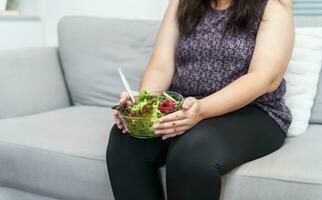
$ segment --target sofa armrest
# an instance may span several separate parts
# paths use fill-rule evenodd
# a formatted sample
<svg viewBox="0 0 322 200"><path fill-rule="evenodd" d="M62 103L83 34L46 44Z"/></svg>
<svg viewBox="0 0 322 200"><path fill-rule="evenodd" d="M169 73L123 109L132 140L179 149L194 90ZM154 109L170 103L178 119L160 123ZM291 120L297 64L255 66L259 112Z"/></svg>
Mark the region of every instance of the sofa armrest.
<svg viewBox="0 0 322 200"><path fill-rule="evenodd" d="M70 102L59 60L57 48L53 47L48 47L44 48L37 48L16 50L0 51L0 119L27 115L64 107L69 106Z"/></svg>

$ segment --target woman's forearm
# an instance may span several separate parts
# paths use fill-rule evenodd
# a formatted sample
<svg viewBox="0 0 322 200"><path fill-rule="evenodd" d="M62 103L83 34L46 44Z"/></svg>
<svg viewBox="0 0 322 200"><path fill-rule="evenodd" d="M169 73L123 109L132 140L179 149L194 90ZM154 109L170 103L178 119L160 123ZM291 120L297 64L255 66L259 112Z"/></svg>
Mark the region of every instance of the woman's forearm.
<svg viewBox="0 0 322 200"><path fill-rule="evenodd" d="M161 70L157 68L147 68L147 69L144 73L141 80L139 92L144 90L149 91L163 91L168 90L171 84L173 74L172 72L168 72L165 70Z"/></svg>
<svg viewBox="0 0 322 200"><path fill-rule="evenodd" d="M272 80L269 80L265 75L261 75L258 73L248 73L233 82L224 88L215 93L204 98L199 100L200 104L200 114L202 119L204 119L221 115L231 112L240 108L248 104L263 94L269 92L272 86Z"/></svg>

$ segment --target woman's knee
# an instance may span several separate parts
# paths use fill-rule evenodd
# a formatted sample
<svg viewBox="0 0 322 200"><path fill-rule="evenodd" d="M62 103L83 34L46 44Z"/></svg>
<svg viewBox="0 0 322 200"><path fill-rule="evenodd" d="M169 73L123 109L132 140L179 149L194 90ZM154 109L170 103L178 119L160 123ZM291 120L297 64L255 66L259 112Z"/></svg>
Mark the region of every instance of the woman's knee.
<svg viewBox="0 0 322 200"><path fill-rule="evenodd" d="M177 158L179 159L171 159L167 160L166 166L166 170L168 174L168 175L172 177L171 179L176 178L184 180L182 177L194 179L195 178L202 178L213 177L221 176L221 173L220 164L216 162L212 162L203 160L193 160L188 156L182 155L184 156Z"/></svg>
<svg viewBox="0 0 322 200"><path fill-rule="evenodd" d="M184 149L172 149L171 153L167 155L166 168L167 192L169 199L179 199L177 200L186 199L215 199L220 194L221 186L221 177L219 164L217 161L213 160L206 155L194 156L189 153L184 151Z"/></svg>
<svg viewBox="0 0 322 200"><path fill-rule="evenodd" d="M220 177L222 168L221 163L216 155L212 152L208 152L208 154L205 154L204 149L200 146L201 144L190 142L186 143L171 148L168 152L166 164L166 168L168 173L177 176L194 176L205 177L209 176L213 177L214 174Z"/></svg>

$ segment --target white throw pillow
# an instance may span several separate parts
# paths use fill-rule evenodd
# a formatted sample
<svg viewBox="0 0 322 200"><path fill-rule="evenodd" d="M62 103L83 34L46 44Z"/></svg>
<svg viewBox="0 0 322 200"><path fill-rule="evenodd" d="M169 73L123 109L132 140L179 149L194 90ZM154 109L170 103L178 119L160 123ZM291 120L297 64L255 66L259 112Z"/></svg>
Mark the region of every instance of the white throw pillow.
<svg viewBox="0 0 322 200"><path fill-rule="evenodd" d="M293 120L288 131L288 136L297 136L306 132L311 114L311 109L313 105L317 89L321 67L322 53L322 27L311 28L296 28L296 38L294 51L288 68L285 74L286 86L287 88L285 98L286 104L289 108L293 116Z"/></svg>

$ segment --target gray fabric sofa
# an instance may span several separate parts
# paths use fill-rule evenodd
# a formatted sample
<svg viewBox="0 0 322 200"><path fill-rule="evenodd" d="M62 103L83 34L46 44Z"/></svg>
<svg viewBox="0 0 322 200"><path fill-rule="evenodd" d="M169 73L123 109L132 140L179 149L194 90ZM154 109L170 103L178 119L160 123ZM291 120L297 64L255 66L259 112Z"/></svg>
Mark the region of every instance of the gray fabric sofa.
<svg viewBox="0 0 322 200"><path fill-rule="evenodd" d="M112 110L101 101L97 106L87 99L82 98L80 94L97 97L77 74L82 73L88 74L87 80L91 84L100 79L82 67L84 57L99 61L91 63L94 67L106 64L99 58L100 51L113 48L107 51L115 55L115 59L108 61L111 66L116 63L124 68L133 62L141 67L137 69L132 67L130 81L137 86L137 82L151 51L156 28L159 22L131 21L116 19L105 19L85 17L69 17L62 20L59 27L60 48L53 47L0 52L0 200L114 200L108 176L105 160L105 153L109 135L109 131L113 124ZM322 81L320 81L318 94L315 101L311 123L306 134L293 138L288 138L281 149L263 158L244 164L223 177L222 200L322 200L322 194L322 123L321 119L322 97ZM118 39L119 42L123 42L127 48L118 48L112 45L115 39L109 43L99 42L108 40L110 34L123 36L126 31L127 36L140 37L140 32L144 32L143 27L149 30L146 34L154 33L147 39L148 43L139 54L120 57L119 54L130 49L135 51L138 46L125 38ZM101 73L109 83L103 87L110 105L116 99L119 91L124 90L113 73ZM159 170L162 183L165 191L165 165ZM307 24L307 19L298 19L297 25ZM82 86L83 90L69 93L78 86ZM69 69L77 65L83 70L73 70ZM70 54L75 54L76 61L71 59ZM322 25L322 20L313 22ZM85 105L81 102L87 103L92 105ZM71 51L74 47L75 52Z"/></svg>

